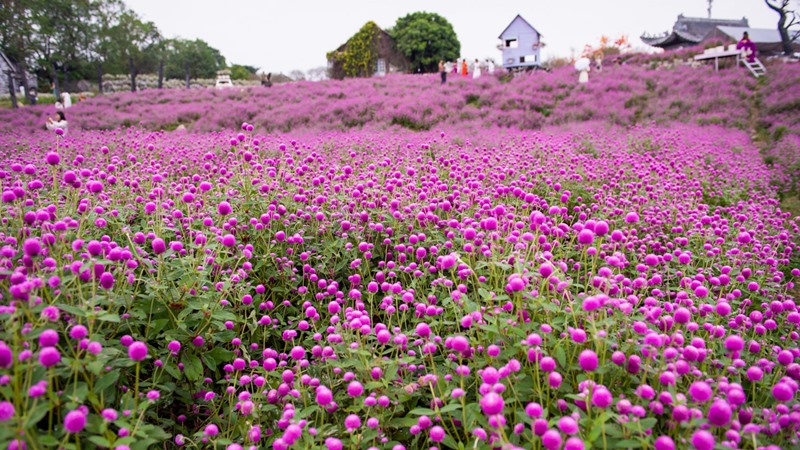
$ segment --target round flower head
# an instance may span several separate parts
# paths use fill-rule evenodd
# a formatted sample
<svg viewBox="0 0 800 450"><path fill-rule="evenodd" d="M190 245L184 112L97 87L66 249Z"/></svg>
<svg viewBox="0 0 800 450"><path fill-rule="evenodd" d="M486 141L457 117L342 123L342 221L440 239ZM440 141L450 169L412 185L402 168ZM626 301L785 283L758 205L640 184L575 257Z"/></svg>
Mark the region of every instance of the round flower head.
<svg viewBox="0 0 800 450"><path fill-rule="evenodd" d="M128 349L129 358L135 361L141 361L147 358L148 352L147 346L144 342L136 341L131 344Z"/></svg>
<svg viewBox="0 0 800 450"><path fill-rule="evenodd" d="M430 439L435 442L440 442L444 439L445 435L446 434L444 429L440 426L435 426L430 429L429 436L430 434Z"/></svg>
<svg viewBox="0 0 800 450"><path fill-rule="evenodd" d="M61 356L59 351L54 347L45 347L40 350L39 357L39 361L42 366L47 367L51 367L57 364L61 361Z"/></svg>
<svg viewBox="0 0 800 450"><path fill-rule="evenodd" d="M713 393L712 389L706 382L702 381L696 381L690 385L689 389L689 393L693 401L700 403L704 403L710 399Z"/></svg>
<svg viewBox="0 0 800 450"><path fill-rule="evenodd" d="M674 442L671 437L667 436L659 436L654 443L654 450L675 450L675 446Z"/></svg>
<svg viewBox="0 0 800 450"><path fill-rule="evenodd" d="M14 417L15 413L15 408L13 404L7 401L2 401L4 402L0 402L0 422L4 422L9 420Z"/></svg>
<svg viewBox="0 0 800 450"><path fill-rule="evenodd" d="M348 431L351 432L361 427L361 420L358 416L354 414L349 414L345 419L344 423Z"/></svg>
<svg viewBox="0 0 800 450"><path fill-rule="evenodd" d="M562 439L560 434L557 430L553 429L549 429L543 434L541 438L542 442L542 446L548 450L556 450L561 447Z"/></svg>
<svg viewBox="0 0 800 450"><path fill-rule="evenodd" d="M710 432L703 430L698 430L692 435L691 440L692 445L694 446L696 450L713 450L715 446L715 440L714 436Z"/></svg>
<svg viewBox="0 0 800 450"><path fill-rule="evenodd" d="M494 392L490 392L481 398L480 402L479 402L483 412L485 415L490 416L498 414L501 414L504 408L504 401L502 397L498 394Z"/></svg>
<svg viewBox="0 0 800 450"><path fill-rule="evenodd" d="M775 399L779 401L784 402L792 399L794 395L794 391L791 386L787 383L783 382L779 382L773 386L772 390L772 394Z"/></svg>
<svg viewBox="0 0 800 450"><path fill-rule="evenodd" d="M581 368L585 371L589 372L593 371L597 368L598 364L598 358L595 352L588 349L581 352L579 356L579 364Z"/></svg>
<svg viewBox="0 0 800 450"><path fill-rule="evenodd" d="M709 409L707 416L709 423L715 426L720 427L726 426L730 421L732 413L730 405L725 400L715 400Z"/></svg>
<svg viewBox="0 0 800 450"><path fill-rule="evenodd" d="M80 410L75 410L68 412L64 419L64 428L70 433L78 433L83 430L86 424L86 417L84 413Z"/></svg>

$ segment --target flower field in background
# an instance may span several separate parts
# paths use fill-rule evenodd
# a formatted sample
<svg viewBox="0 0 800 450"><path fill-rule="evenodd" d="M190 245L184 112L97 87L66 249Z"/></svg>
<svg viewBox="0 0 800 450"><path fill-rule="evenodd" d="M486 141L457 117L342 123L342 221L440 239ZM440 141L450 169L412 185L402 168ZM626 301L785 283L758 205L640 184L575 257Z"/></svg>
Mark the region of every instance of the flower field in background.
<svg viewBox="0 0 800 450"><path fill-rule="evenodd" d="M787 89L799 69L775 66L775 77L758 83L743 72L682 68L658 71L622 65L594 75L588 86L575 87L574 72L539 73L506 81L488 77L435 85L431 76L409 76L223 91L154 91L98 97L69 109L70 131L62 138L39 128L45 108L0 112L0 201L0 446L12 449L362 449L556 449L793 448L799 445L800 318L795 281L799 275L798 222L780 201L797 193L797 93ZM190 132L162 131L185 123Z"/></svg>

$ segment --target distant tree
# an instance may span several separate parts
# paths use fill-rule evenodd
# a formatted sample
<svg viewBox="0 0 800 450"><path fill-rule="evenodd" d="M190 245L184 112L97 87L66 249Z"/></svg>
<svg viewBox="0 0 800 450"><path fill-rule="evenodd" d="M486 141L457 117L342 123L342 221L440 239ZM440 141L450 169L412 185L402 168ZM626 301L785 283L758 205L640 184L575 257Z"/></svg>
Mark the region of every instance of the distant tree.
<svg viewBox="0 0 800 450"><path fill-rule="evenodd" d="M136 91L136 77L141 71L146 70L154 66L156 49L162 39L160 32L153 22L145 22L135 12L125 9L119 16L117 23L109 30L111 53L113 57L113 64L117 71L123 71L126 66L130 77L131 91Z"/></svg>
<svg viewBox="0 0 800 450"><path fill-rule="evenodd" d="M613 40L607 36L603 35L599 40L598 45L586 44L581 55L587 57L605 56L606 57L620 54L628 52L633 48L626 35L620 35L617 39Z"/></svg>
<svg viewBox="0 0 800 450"><path fill-rule="evenodd" d="M389 32L395 40L399 51L403 53L411 61L411 66L414 71L431 72L438 71L438 60L454 60L460 57L460 43L452 26L446 19L434 13L420 12L415 12L398 19L395 25Z"/></svg>
<svg viewBox="0 0 800 450"><path fill-rule="evenodd" d="M310 69L306 72L306 78L310 81L321 81L327 79L327 75L328 71L327 67L323 66Z"/></svg>
<svg viewBox="0 0 800 450"><path fill-rule="evenodd" d="M294 70L289 73L289 77L293 80L296 81L304 81L306 80L304 72L300 70Z"/></svg>
<svg viewBox="0 0 800 450"><path fill-rule="evenodd" d="M256 74L260 68L245 65L233 64L228 68L231 72L231 78L235 80L247 80L253 78Z"/></svg>
<svg viewBox="0 0 800 450"><path fill-rule="evenodd" d="M800 38L800 29L796 28L800 25L800 10L791 9L790 4L791 0L765 0L765 4L774 11L779 14L779 19L777 24L777 28L781 37L782 48L785 55L789 56L793 54L793 42Z"/></svg>
<svg viewBox="0 0 800 450"><path fill-rule="evenodd" d="M188 89L191 78L214 78L218 70L225 68L225 60L219 51L204 41L199 39L192 41L184 39L171 39L168 44L166 74L168 78L183 78Z"/></svg>

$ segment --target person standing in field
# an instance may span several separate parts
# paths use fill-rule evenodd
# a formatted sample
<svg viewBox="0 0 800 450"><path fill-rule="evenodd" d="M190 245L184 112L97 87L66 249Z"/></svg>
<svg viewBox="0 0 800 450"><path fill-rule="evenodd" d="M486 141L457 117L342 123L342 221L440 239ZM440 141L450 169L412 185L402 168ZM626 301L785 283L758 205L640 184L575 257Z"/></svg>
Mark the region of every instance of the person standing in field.
<svg viewBox="0 0 800 450"><path fill-rule="evenodd" d="M755 61L756 53L756 48L755 44L749 38L748 32L744 32L741 40L737 43L736 50L742 50L743 55L746 57L749 63L753 63Z"/></svg>
<svg viewBox="0 0 800 450"><path fill-rule="evenodd" d="M446 82L447 74L446 67L444 61L440 60L438 64L438 66L441 78L441 84L445 84Z"/></svg>
<svg viewBox="0 0 800 450"><path fill-rule="evenodd" d="M468 75L468 68L466 60L466 58L464 58L462 59L461 68L461 75L465 77Z"/></svg>
<svg viewBox="0 0 800 450"><path fill-rule="evenodd" d="M473 79L475 79L480 78L481 74L481 71L480 62L476 57L473 67Z"/></svg>
<svg viewBox="0 0 800 450"><path fill-rule="evenodd" d="M494 62L490 59L487 59L486 62L487 67L487 71L489 74L493 74L495 70L495 66Z"/></svg>

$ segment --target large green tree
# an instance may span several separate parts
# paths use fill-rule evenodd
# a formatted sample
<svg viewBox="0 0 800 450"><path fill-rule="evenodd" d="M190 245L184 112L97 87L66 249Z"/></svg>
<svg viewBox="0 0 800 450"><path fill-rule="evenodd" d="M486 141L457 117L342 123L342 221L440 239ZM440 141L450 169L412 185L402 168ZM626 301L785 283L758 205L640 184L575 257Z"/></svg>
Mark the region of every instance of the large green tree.
<svg viewBox="0 0 800 450"><path fill-rule="evenodd" d="M166 52L167 56L166 74L167 78L183 78L188 89L191 78L213 78L218 70L225 68L226 64L225 59L220 52L201 39L190 40L184 39L169 39Z"/></svg>
<svg viewBox="0 0 800 450"><path fill-rule="evenodd" d="M447 20L438 14L425 12L414 12L398 19L394 27L389 32L395 40L398 48L410 61L413 71L432 72L438 71L438 60L456 60L460 55L460 43L452 26Z"/></svg>
<svg viewBox="0 0 800 450"><path fill-rule="evenodd" d="M117 22L110 29L109 34L112 59L110 64L117 73L124 72L126 66L131 80L131 91L136 91L136 76L143 71L154 68L157 63L157 50L161 43L162 38L160 32L153 22L145 22L133 11L125 9L119 16Z"/></svg>

